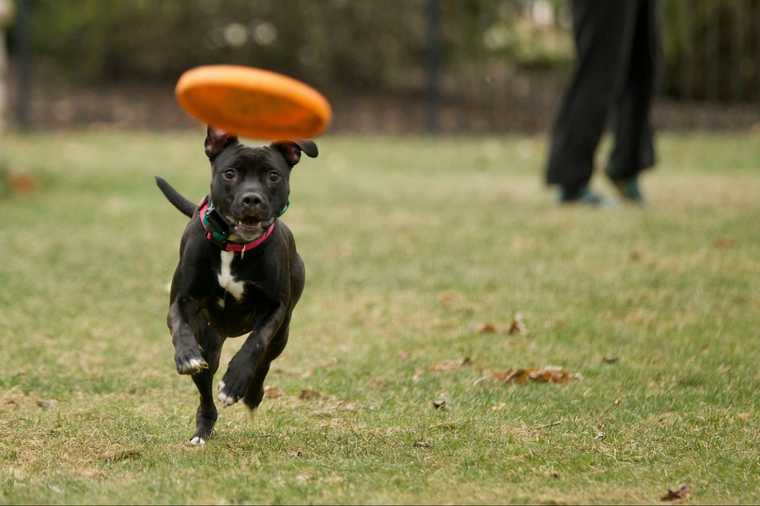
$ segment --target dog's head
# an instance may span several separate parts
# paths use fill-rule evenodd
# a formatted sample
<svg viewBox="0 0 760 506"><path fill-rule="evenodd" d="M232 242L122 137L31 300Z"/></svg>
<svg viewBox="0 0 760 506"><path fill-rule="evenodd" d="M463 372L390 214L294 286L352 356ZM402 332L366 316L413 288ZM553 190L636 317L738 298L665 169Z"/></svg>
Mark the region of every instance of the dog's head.
<svg viewBox="0 0 760 506"><path fill-rule="evenodd" d="M251 147L241 144L235 136L209 126L205 143L205 152L211 162L212 174L210 195L216 209L229 225L231 234L246 242L254 240L262 235L287 206L289 197L289 179L292 168L299 162L302 152L313 158L318 155L317 146L311 140L277 141L268 146Z"/></svg>

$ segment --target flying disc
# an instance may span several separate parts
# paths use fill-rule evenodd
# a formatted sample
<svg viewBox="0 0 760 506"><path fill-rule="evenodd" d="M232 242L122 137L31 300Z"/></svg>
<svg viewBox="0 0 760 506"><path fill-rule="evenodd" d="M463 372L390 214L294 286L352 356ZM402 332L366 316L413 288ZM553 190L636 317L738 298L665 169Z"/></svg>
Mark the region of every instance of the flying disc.
<svg viewBox="0 0 760 506"><path fill-rule="evenodd" d="M180 106L193 117L209 125L243 137L271 140L317 137L328 127L332 114L329 103L318 91L299 81L284 75L262 69L230 65L211 65L197 67L187 71L178 80L175 91Z"/></svg>

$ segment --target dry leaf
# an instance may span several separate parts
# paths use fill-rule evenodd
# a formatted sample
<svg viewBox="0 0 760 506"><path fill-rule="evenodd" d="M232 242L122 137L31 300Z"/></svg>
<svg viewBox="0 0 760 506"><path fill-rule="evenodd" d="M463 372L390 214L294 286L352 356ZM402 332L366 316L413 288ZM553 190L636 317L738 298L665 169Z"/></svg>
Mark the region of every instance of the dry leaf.
<svg viewBox="0 0 760 506"><path fill-rule="evenodd" d="M688 484L682 484L675 490L668 489L668 491L665 495L660 498L661 501L677 501L685 499L690 495L690 490Z"/></svg>
<svg viewBox="0 0 760 506"><path fill-rule="evenodd" d="M619 360L619 358L615 356L608 356L610 355L602 357L603 362L607 364L613 364L618 362Z"/></svg>
<svg viewBox="0 0 760 506"><path fill-rule="evenodd" d="M399 359L403 361L403 360L407 360L409 357L409 353L405 351L399 351L398 354Z"/></svg>
<svg viewBox="0 0 760 506"><path fill-rule="evenodd" d="M417 441L412 445L416 448L432 448L432 444L430 442L421 440L422 441Z"/></svg>
<svg viewBox="0 0 760 506"><path fill-rule="evenodd" d="M320 393L314 390L310 389L303 389L299 394L299 399L304 400L313 400L321 398L322 396Z"/></svg>
<svg viewBox="0 0 760 506"><path fill-rule="evenodd" d="M495 325L491 323L476 323L471 326L472 332L482 334L494 334L497 330Z"/></svg>
<svg viewBox="0 0 760 506"><path fill-rule="evenodd" d="M732 239L722 238L714 240L713 245L714 247L720 249L729 249L735 247L736 241Z"/></svg>
<svg viewBox="0 0 760 506"><path fill-rule="evenodd" d="M52 399L41 399L36 402L39 407L45 410L54 409L57 405L57 401Z"/></svg>
<svg viewBox="0 0 760 506"><path fill-rule="evenodd" d="M440 303L445 306L450 304L462 296L459 293L454 291L446 291L438 294L437 298Z"/></svg>
<svg viewBox="0 0 760 506"><path fill-rule="evenodd" d="M36 190L38 186L38 182L36 178L27 175L21 174L7 173L6 178L8 187L15 193L28 193Z"/></svg>
<svg viewBox="0 0 760 506"><path fill-rule="evenodd" d="M524 322L524 318L522 314L518 312L515 315L508 331L509 335L518 334L523 334L527 333L527 328Z"/></svg>
<svg viewBox="0 0 760 506"><path fill-rule="evenodd" d="M421 380L423 373L423 371L419 369L416 369L412 377L412 381L415 383L419 382Z"/></svg>
<svg viewBox="0 0 760 506"><path fill-rule="evenodd" d="M440 372L454 370L461 368L461 367L470 365L472 362L469 356L462 359L456 360L448 360L435 364L430 367L430 371L435 372Z"/></svg>
<svg viewBox="0 0 760 506"><path fill-rule="evenodd" d="M432 402L434 408L437 409L445 409L447 404L446 400L444 399L437 399Z"/></svg>
<svg viewBox="0 0 760 506"><path fill-rule="evenodd" d="M563 384L579 377L559 367L548 366L540 369L531 368L523 369L511 369L501 372L495 372L491 373L491 377L496 380L506 383L515 383L522 384L529 381L559 384Z"/></svg>
<svg viewBox="0 0 760 506"><path fill-rule="evenodd" d="M264 397L271 399L275 399L283 396L283 392L278 387L269 385L264 387Z"/></svg>
<svg viewBox="0 0 760 506"><path fill-rule="evenodd" d="M133 450L125 450L119 451L113 454L107 455L104 459L105 463L112 464L121 461L141 458L141 452L137 450L131 449Z"/></svg>

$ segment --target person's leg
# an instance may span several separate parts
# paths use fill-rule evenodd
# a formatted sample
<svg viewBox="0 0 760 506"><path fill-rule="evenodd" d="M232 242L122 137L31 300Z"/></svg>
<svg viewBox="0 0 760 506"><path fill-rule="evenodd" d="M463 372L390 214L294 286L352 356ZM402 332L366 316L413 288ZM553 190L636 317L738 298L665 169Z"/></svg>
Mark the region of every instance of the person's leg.
<svg viewBox="0 0 760 506"><path fill-rule="evenodd" d="M615 183L623 197L635 201L642 201L637 182L637 177L640 172L654 165L655 159L654 137L650 117L651 105L655 94L659 51L659 41L657 11L657 2L653 0L636 1L638 5L633 42L631 47L625 83L613 108L613 127L615 142L606 171L609 178Z"/></svg>
<svg viewBox="0 0 760 506"><path fill-rule="evenodd" d="M571 83L565 94L554 124L546 175L547 184L558 185L564 193L570 196L583 190L591 179L594 161L594 154L607 121L611 104L627 67L623 57L629 49L633 33L633 22L639 1L627 0L622 2L606 0L572 0L572 10L573 32L577 58Z"/></svg>

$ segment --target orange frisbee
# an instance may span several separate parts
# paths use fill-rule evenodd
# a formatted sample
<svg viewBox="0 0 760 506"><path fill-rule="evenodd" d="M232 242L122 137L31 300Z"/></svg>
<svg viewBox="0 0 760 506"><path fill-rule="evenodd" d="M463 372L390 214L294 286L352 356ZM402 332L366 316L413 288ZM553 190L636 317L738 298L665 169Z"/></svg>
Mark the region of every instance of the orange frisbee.
<svg viewBox="0 0 760 506"><path fill-rule="evenodd" d="M229 65L210 65L197 67L185 72L177 83L175 91L180 106L193 117L211 126L245 137L270 140L316 137L326 129L331 119L332 113L328 101L317 91L304 83L278 73L249 67Z"/></svg>

